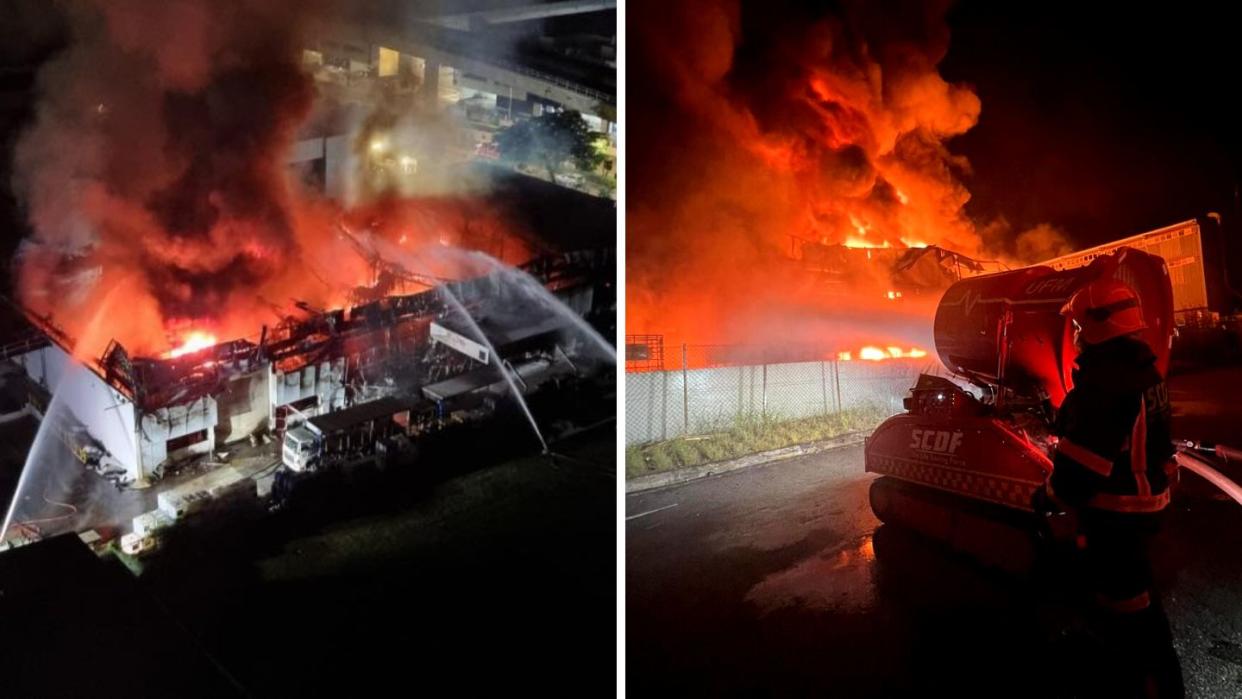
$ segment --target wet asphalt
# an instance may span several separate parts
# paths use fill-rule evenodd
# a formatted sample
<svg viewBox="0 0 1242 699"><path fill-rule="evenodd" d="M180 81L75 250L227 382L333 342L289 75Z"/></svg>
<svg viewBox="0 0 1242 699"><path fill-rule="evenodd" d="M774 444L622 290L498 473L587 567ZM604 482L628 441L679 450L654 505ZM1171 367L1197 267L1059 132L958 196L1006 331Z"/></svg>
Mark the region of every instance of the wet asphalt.
<svg viewBox="0 0 1242 699"><path fill-rule="evenodd" d="M1067 655L1092 653L1065 645L1063 632L1078 622L1042 577L1008 574L876 520L866 498L872 476L863 472L863 447L855 446L626 497L626 619L627 689L631 696L901 696L905 695L1088 696L1064 668ZM1188 697L1242 697L1242 508L1190 473L1186 475L1154 548L1153 559ZM1179 434L1186 438L1242 444L1242 408L1231 401L1242 392L1242 369L1226 369L1175 377L1171 382ZM1242 466L1224 465L1226 474L1242 482Z"/></svg>

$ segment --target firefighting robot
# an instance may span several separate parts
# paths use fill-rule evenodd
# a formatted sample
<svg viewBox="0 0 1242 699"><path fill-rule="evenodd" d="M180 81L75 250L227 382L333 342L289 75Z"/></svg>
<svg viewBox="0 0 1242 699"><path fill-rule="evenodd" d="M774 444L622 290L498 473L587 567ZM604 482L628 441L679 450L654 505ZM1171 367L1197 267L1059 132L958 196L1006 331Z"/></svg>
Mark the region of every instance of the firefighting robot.
<svg viewBox="0 0 1242 699"><path fill-rule="evenodd" d="M1085 437L1067 442L1065 451L1057 452L1057 414L1074 385L1077 351L1073 320L1063 312L1072 299L1088 299L1079 292L1090 289L1108 296L1123 288L1131 291L1135 305L1117 309L1150 352L1150 367L1161 377L1167 372L1173 328L1172 290L1163 259L1126 247L1085 267L1061 271L1039 266L961 280L944 293L934 321L935 344L941 361L965 386L943 376L922 375L906 401L907 412L886 419L868 440L865 452L866 470L881 475L871 486L871 505L878 519L912 528L1005 569L1026 570L1034 564L1039 532L1045 531L1043 512L1036 513L1035 503L1053 469L1053 459L1074 459L1096 443ZM1101 470L1103 461L1126 462L1118 474L1133 472L1119 444L1087 465ZM1150 496L1167 503L1164 471L1148 480ZM1169 454L1152 454L1146 467L1161 469ZM1130 433L1143 427L1130 423ZM1153 396L1151 404L1168 398Z"/></svg>
<svg viewBox="0 0 1242 699"><path fill-rule="evenodd" d="M1169 430L1170 407L1165 382L1173 333L1172 293L1167 268L1161 258L1124 247L1081 268L1063 271L1034 267L963 280L950 287L940 302L933 329L940 359L956 379L923 374L905 402L907 412L886 420L866 443L866 470L881 475L871 486L871 507L880 520L912 529L1001 568L1029 572L1040 555L1069 547L1085 565L1084 579L1103 618L1104 642L1116 664L1106 681L1081 696L1181 696L1182 684L1167 624L1153 593L1144 544L1155 528L1156 515L1167 506L1179 465L1200 475L1242 506L1242 488L1211 467L1210 460L1242 461L1242 449L1173 440Z"/></svg>

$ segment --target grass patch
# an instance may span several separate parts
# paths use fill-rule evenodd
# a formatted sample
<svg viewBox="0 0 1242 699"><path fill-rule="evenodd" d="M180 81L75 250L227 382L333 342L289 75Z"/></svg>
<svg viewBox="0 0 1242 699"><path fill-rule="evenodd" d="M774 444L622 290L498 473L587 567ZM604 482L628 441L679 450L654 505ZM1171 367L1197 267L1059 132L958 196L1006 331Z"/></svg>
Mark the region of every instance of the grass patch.
<svg viewBox="0 0 1242 699"><path fill-rule="evenodd" d="M791 419L751 416L739 419L726 429L717 433L677 438L665 441L626 447L626 479L717 461L725 460L774 449L833 438L849 432L871 429L891 413L877 406L844 411L830 415Z"/></svg>

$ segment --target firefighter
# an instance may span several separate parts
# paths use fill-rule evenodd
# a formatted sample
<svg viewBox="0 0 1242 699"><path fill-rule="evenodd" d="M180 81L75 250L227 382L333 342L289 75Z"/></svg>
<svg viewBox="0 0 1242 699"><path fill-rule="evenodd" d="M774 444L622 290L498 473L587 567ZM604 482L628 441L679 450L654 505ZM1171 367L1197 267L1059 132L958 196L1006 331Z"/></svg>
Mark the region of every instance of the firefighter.
<svg viewBox="0 0 1242 699"><path fill-rule="evenodd" d="M1140 335L1146 326L1137 294L1127 284L1111 278L1094 281L1074 295L1061 311L1072 321L1079 350L1072 387L1056 416L1055 431L1058 438L1046 496L1077 520L1075 543L1082 552L1089 591L1101 619L1101 635L1115 659L1118 696L1182 696L1181 677L1166 621L1154 591L1148 548L1170 496L1170 486L1177 476L1170 430L1171 411L1166 385L1156 365L1156 356Z"/></svg>

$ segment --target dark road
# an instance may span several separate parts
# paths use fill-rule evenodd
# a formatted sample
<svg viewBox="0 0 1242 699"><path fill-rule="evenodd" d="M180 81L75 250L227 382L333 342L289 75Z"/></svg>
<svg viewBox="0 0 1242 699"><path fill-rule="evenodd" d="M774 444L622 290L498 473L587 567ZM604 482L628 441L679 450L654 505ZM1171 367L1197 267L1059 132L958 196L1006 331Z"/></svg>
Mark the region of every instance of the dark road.
<svg viewBox="0 0 1242 699"><path fill-rule="evenodd" d="M937 691L1014 696L1074 696L1055 670L1065 646L1051 641L1071 616L1035 579L1007 575L878 522L870 511L866 495L872 476L863 472L862 446L857 446L627 497L627 685L634 695L780 695L889 696ZM1186 474L1153 557L1189 697L1232 697L1242 693L1242 509L1191 474ZM1233 369L1173 378L1179 436L1230 443L1236 406L1224 404L1224 386L1242 383L1242 373ZM1238 481L1242 467L1227 470Z"/></svg>

